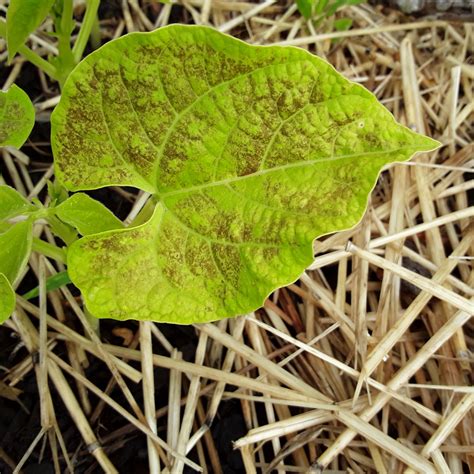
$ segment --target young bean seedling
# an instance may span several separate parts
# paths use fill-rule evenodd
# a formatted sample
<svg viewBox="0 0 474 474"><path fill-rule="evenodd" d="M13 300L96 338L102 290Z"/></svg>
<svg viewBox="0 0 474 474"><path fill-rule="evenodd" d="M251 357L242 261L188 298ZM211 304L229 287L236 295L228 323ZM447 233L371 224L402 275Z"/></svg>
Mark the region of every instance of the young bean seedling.
<svg viewBox="0 0 474 474"><path fill-rule="evenodd" d="M17 198L18 209L3 221L11 224L11 217L40 215L50 221L53 230L67 245L67 263L70 279L81 291L88 309L96 318L143 319L183 324L216 320L256 310L273 290L296 280L312 260L315 237L352 227L360 220L366 208L368 197L382 168L393 162L409 160L415 153L436 149L439 142L417 134L397 122L369 91L338 74L327 62L299 48L272 46L252 46L206 27L174 25L149 33L132 33L106 44L80 62L65 80L60 101L51 117L56 180L71 192L111 186L132 186L150 194L150 202L141 217L142 225L126 227L103 206L82 193L55 200L50 208L31 211ZM31 224L15 223L6 232L27 224L29 233Z"/></svg>

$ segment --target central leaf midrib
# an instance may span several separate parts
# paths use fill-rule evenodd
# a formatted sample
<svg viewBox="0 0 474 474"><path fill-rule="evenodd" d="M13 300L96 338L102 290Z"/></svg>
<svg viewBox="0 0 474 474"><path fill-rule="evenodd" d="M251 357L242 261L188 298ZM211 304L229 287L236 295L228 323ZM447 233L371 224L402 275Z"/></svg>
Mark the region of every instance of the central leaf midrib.
<svg viewBox="0 0 474 474"><path fill-rule="evenodd" d="M190 227L186 224L162 201L161 200L161 204L164 208L164 211L168 213L178 224L183 230L189 234L192 234L202 239L208 243L212 243L222 245L238 247L249 247L272 248L294 248L298 246L304 246L304 244L298 245L294 243L284 243L278 242L274 243L256 242L248 241L250 242L234 242L226 240L214 238L203 234L196 230Z"/></svg>
<svg viewBox="0 0 474 474"><path fill-rule="evenodd" d="M229 185L244 180L253 178L287 169L295 168L313 165L319 162L322 163L334 161L339 161L345 159L352 159L360 157L379 155L383 155L405 150L410 150L410 147L399 147L399 148L383 151L368 152L358 153L321 158L296 162L257 171L248 175L232 177L217 181L211 182L207 182L202 184L179 189L163 193L156 193L157 197L162 200L175 195L190 193L212 187L224 185ZM417 147L413 147L413 152L417 151Z"/></svg>

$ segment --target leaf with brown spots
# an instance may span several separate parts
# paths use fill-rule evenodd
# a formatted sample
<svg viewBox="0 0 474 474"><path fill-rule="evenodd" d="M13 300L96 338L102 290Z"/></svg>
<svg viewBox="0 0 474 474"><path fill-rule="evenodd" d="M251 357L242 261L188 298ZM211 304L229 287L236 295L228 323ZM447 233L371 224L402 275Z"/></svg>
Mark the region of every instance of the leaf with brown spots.
<svg viewBox="0 0 474 474"><path fill-rule="evenodd" d="M13 84L7 91L0 91L0 146L12 146L18 148L22 146L28 137L34 125L35 119L35 110L27 94L22 89Z"/></svg>
<svg viewBox="0 0 474 474"><path fill-rule="evenodd" d="M81 290L89 309L96 317L148 319L178 323L210 321L252 311L276 288L294 281L312 261L312 242L316 237L356 225L366 208L368 196L382 167L390 162L407 160L416 152L432 150L439 144L396 123L391 114L366 89L345 79L326 62L298 48L252 46L205 27L174 25L149 33L133 33L111 42L86 58L70 75L52 119L53 146L57 175L70 190L89 189L113 185L130 185L154 194L158 204L150 221L138 227L87 236L75 243L68 252L69 275Z"/></svg>

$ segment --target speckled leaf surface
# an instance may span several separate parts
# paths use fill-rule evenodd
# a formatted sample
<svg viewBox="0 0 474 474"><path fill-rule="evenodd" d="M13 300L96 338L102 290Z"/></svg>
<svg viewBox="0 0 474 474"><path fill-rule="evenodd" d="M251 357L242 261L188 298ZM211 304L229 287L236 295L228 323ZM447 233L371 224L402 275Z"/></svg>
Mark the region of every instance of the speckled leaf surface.
<svg viewBox="0 0 474 474"><path fill-rule="evenodd" d="M89 189L113 185L130 185L154 194L158 204L152 218L142 226L83 237L68 250L70 279L82 290L88 308L96 317L148 319L179 323L209 321L256 310L272 290L295 280L312 260L312 242L317 236L354 226L360 219L381 168L390 162L407 160L416 152L434 149L438 143L397 124L389 112L364 88L348 81L323 60L295 47L254 47L207 28L174 25L149 33L135 33L111 42L86 58L70 75L52 119L52 139L57 175L70 190Z"/></svg>
<svg viewBox="0 0 474 474"><path fill-rule="evenodd" d="M12 288L10 283L7 278L4 274L0 273L0 324L7 320L13 311L15 307L15 294Z"/></svg>
<svg viewBox="0 0 474 474"><path fill-rule="evenodd" d="M35 110L27 94L22 89L13 84L7 91L0 91L0 146L13 146L20 149L28 137L34 125L35 119Z"/></svg>

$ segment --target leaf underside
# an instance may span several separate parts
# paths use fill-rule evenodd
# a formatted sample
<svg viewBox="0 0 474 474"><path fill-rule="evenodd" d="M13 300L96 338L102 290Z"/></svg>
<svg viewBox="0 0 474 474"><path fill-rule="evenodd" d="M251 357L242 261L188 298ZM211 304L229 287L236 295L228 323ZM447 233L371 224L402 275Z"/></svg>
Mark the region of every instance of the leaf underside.
<svg viewBox="0 0 474 474"><path fill-rule="evenodd" d="M68 250L69 277L82 291L88 308L96 317L147 319L185 324L214 320L256 310L272 290L296 280L312 260L312 242L317 236L354 226L364 213L370 192L382 167L390 162L407 160L416 152L434 149L439 144L396 123L391 114L366 89L343 78L327 63L303 50L289 47L256 47L203 27L174 25L149 33L135 33L111 42L86 58L70 75L52 119L52 142L57 175L69 190L90 189L113 185L133 186L154 194L158 203L152 218L142 226L83 237Z"/></svg>
<svg viewBox="0 0 474 474"><path fill-rule="evenodd" d="M28 137L34 125L35 119L35 112L34 107L26 93L16 85L12 85L6 92L0 90L0 146L12 146L18 148L22 146Z"/></svg>

